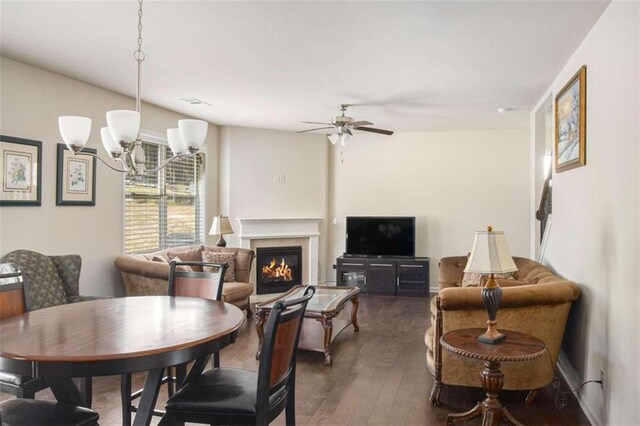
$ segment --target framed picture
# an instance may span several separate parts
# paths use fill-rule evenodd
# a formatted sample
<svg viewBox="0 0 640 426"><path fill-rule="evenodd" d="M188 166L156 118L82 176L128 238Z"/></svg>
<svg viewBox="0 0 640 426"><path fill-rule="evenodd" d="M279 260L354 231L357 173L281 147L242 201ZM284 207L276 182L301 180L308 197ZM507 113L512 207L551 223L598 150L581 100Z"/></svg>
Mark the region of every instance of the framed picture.
<svg viewBox="0 0 640 426"><path fill-rule="evenodd" d="M41 186L42 142L38 141L0 135L0 173L2 186L0 190L0 206L41 206Z"/></svg>
<svg viewBox="0 0 640 426"><path fill-rule="evenodd" d="M555 171L560 172L586 165L586 65L583 65L580 69L555 97L555 150L556 158Z"/></svg>
<svg viewBox="0 0 640 426"><path fill-rule="evenodd" d="M64 144L58 144L57 149L57 178L56 205L62 206L66 205L77 206L95 206L96 176L96 158L85 154L79 153L74 155ZM97 154L97 149L83 148L83 151L95 154Z"/></svg>

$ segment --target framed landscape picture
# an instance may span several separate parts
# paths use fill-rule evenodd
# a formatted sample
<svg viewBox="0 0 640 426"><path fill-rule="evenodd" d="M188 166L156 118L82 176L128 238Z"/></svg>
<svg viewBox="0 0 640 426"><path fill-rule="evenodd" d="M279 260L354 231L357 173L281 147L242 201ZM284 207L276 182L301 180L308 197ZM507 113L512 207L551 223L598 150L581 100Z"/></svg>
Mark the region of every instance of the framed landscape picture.
<svg viewBox="0 0 640 426"><path fill-rule="evenodd" d="M582 66L580 69L555 97L555 145L556 163L555 167L556 173L586 165L586 66Z"/></svg>
<svg viewBox="0 0 640 426"><path fill-rule="evenodd" d="M41 206L41 175L42 153L42 142L38 141L0 135L0 174L1 178L0 199L0 206Z"/></svg>
<svg viewBox="0 0 640 426"><path fill-rule="evenodd" d="M64 144L58 144L57 151L57 178L56 205L62 206L66 205L77 206L95 206L96 170L96 158L85 154L79 153L74 155ZM83 151L95 154L97 154L97 149L83 148Z"/></svg>

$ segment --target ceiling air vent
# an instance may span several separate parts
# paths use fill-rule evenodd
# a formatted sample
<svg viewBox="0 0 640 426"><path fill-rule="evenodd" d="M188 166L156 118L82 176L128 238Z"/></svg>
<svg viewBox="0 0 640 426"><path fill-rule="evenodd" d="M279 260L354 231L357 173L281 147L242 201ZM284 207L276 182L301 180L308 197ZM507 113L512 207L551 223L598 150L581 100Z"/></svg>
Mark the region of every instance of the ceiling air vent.
<svg viewBox="0 0 640 426"><path fill-rule="evenodd" d="M193 105L202 105L211 106L211 104L202 100L192 97L188 97L190 98L180 98L180 101Z"/></svg>

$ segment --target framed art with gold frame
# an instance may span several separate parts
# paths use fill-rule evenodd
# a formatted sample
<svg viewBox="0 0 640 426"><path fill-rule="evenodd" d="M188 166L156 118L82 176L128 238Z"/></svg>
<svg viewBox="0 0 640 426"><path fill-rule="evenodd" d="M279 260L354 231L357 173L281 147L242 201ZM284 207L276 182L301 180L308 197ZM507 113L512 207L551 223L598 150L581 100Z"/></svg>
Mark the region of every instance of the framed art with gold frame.
<svg viewBox="0 0 640 426"><path fill-rule="evenodd" d="M96 178L96 161L95 157L78 153L74 155L64 144L58 144L57 149L57 178L56 205L61 206L69 205L72 206L95 206ZM96 154L98 150L84 147L82 151Z"/></svg>
<svg viewBox="0 0 640 426"><path fill-rule="evenodd" d="M42 142L28 139L0 135L0 206L41 206L42 152Z"/></svg>
<svg viewBox="0 0 640 426"><path fill-rule="evenodd" d="M586 65L583 65L579 70L555 97L555 169L557 173L586 165Z"/></svg>

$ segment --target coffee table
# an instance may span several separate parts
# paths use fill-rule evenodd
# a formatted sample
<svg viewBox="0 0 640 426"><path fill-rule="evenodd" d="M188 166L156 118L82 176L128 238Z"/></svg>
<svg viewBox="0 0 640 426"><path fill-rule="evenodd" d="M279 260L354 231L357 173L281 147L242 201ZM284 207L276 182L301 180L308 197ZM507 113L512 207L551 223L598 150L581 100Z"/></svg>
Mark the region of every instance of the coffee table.
<svg viewBox="0 0 640 426"><path fill-rule="evenodd" d="M547 349L543 341L533 336L518 332L507 330L500 330L506 337L504 341L496 344L488 344L479 342L477 338L484 333L486 329L460 329L447 332L441 338L442 347L455 354L474 359L485 361L485 369L480 373L482 386L486 394L486 398L469 411L457 414L448 414L447 419L447 425L452 426L455 421L466 421L478 416L483 415L482 425L498 425L502 419L516 426L522 426L498 400L498 394L503 387L505 374L500 370L501 362L524 362L534 360L542 357Z"/></svg>
<svg viewBox="0 0 640 426"><path fill-rule="evenodd" d="M315 320L314 322L304 321L301 332L299 344L299 349L323 352L325 357L325 365L332 366L331 344L340 333L350 325L353 325L355 333L359 331L357 319L359 288L346 286L315 286L316 292L308 304L304 317ZM259 359L264 337L264 324L275 302L285 299L294 299L300 297L306 286L299 285L294 287L287 292L257 305L255 309L255 319L259 342L256 358ZM352 302L351 319L347 320L335 318L341 311L348 301Z"/></svg>

